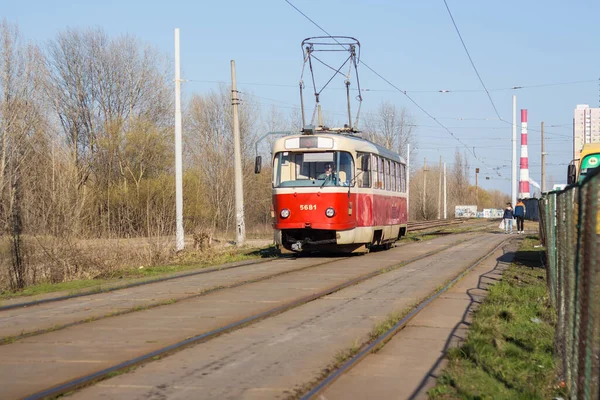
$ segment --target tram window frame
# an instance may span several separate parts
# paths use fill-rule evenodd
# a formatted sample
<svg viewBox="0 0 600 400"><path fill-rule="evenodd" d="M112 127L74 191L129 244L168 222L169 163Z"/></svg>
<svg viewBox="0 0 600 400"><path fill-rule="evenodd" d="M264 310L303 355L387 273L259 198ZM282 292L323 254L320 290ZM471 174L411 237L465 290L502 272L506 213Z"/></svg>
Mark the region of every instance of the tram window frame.
<svg viewBox="0 0 600 400"><path fill-rule="evenodd" d="M390 160L386 159L384 160L385 178L385 188L388 192L391 188L391 183L390 176L391 178L390 164Z"/></svg>
<svg viewBox="0 0 600 400"><path fill-rule="evenodd" d="M272 182L274 187L278 188L285 187L312 187L318 183L324 182L319 177L324 169L324 165L328 162L336 166L333 172L333 180L325 180L327 187L331 186L340 187L353 187L357 184L354 179L355 175L355 162L353 154L347 151L337 151L315 152L293 152L285 151L276 153L274 157L273 174ZM304 162L304 155L321 153L325 154L332 153L331 160L313 160ZM306 171L309 175L303 175ZM308 163L308 167L303 166ZM281 177L285 175L285 180ZM343 181L339 180L343 177Z"/></svg>
<svg viewBox="0 0 600 400"><path fill-rule="evenodd" d="M370 188L372 180L371 177L371 153L357 152L357 159L356 163L357 171L355 176L359 176L358 175L361 171L362 173L359 178L359 187L364 188ZM363 159L366 163L366 169L363 169Z"/></svg>
<svg viewBox="0 0 600 400"><path fill-rule="evenodd" d="M371 158L372 164L371 163L372 182L373 182L372 186L374 189L378 189L380 185L379 182L379 171L378 173L379 163L378 156L375 154L371 154Z"/></svg>
<svg viewBox="0 0 600 400"><path fill-rule="evenodd" d="M384 161L383 157L379 156L378 157L378 188L382 190L386 189L385 188L385 176L384 165Z"/></svg>
<svg viewBox="0 0 600 400"><path fill-rule="evenodd" d="M391 189L394 193L396 191L397 187L396 176L397 178L397 163L394 161L392 161L391 167Z"/></svg>
<svg viewBox="0 0 600 400"><path fill-rule="evenodd" d="M407 189L406 184L407 184L406 177L406 166L405 164L401 164L401 191L404 193L406 193Z"/></svg>
<svg viewBox="0 0 600 400"><path fill-rule="evenodd" d="M402 177L401 168L402 164L401 163L397 163L397 167L396 171L397 173L396 180L397 184L396 189L397 192L401 192L402 190L402 186L401 175Z"/></svg>

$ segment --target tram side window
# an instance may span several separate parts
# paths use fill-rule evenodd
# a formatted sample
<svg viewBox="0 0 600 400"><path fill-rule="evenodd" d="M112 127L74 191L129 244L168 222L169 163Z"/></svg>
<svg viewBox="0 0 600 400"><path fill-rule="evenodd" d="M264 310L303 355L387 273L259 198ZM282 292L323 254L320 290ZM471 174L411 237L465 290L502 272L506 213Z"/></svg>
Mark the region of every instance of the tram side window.
<svg viewBox="0 0 600 400"><path fill-rule="evenodd" d="M273 182L275 186L279 186L281 182L290 180L291 173L290 169L289 154L288 152L283 152L276 155L274 159L273 172Z"/></svg>
<svg viewBox="0 0 600 400"><path fill-rule="evenodd" d="M379 163L378 162L378 158L376 155L372 155L371 160L372 175L373 187L375 189L379 188L379 180L378 167Z"/></svg>
<svg viewBox="0 0 600 400"><path fill-rule="evenodd" d="M370 154L366 153L357 153L357 165L358 173L363 172L358 179L358 183L360 187L367 188L371 186L371 179L370 164L371 166L370 158L371 160Z"/></svg>
<svg viewBox="0 0 600 400"><path fill-rule="evenodd" d="M391 165L391 189L392 191L396 191L397 187L396 179L397 175L397 164L396 162L392 162Z"/></svg>
<svg viewBox="0 0 600 400"><path fill-rule="evenodd" d="M391 187L390 174L390 161L388 160L384 160L385 170L385 178L386 182L385 189L389 191Z"/></svg>
<svg viewBox="0 0 600 400"><path fill-rule="evenodd" d="M403 192L404 190L404 166L403 164L399 164L398 167L398 174L399 172L398 180L399 186L398 191Z"/></svg>
<svg viewBox="0 0 600 400"><path fill-rule="evenodd" d="M401 190L402 192L406 192L407 188L406 187L406 166L405 164L401 164L401 171L400 175L401 181Z"/></svg>
<svg viewBox="0 0 600 400"><path fill-rule="evenodd" d="M384 162L383 158L379 157L378 158L378 188L383 189L385 189L384 166Z"/></svg>
<svg viewBox="0 0 600 400"><path fill-rule="evenodd" d="M338 186L345 186L354 185L353 179L354 175L354 162L352 157L350 153L344 152L338 152L338 168L338 176L336 177Z"/></svg>

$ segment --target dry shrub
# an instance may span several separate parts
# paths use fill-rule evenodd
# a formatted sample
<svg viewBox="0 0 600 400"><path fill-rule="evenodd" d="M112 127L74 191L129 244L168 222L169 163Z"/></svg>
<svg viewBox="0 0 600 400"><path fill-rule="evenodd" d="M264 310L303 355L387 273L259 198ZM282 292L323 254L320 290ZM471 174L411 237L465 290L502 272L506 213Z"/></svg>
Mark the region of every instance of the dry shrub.
<svg viewBox="0 0 600 400"><path fill-rule="evenodd" d="M193 248L194 250L202 252L210 248L212 244L214 233L212 229L205 227L199 226L193 231L192 235L194 243Z"/></svg>
<svg viewBox="0 0 600 400"><path fill-rule="evenodd" d="M175 250L173 243L173 238L168 236L158 236L145 239L145 245L138 247L134 252L136 261L141 265L138 266L155 266L165 264L173 257Z"/></svg>

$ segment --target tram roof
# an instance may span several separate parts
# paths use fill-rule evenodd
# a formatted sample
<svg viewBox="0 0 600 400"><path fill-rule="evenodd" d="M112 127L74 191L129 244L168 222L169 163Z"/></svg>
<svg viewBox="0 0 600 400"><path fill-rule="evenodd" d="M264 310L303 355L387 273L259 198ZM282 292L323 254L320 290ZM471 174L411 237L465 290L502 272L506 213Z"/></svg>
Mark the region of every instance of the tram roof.
<svg viewBox="0 0 600 400"><path fill-rule="evenodd" d="M286 149L284 145L286 139L294 138L313 137L328 137L334 139L334 143L339 144L333 148L327 150L341 150L345 149L378 154L391 159L400 161L406 163L405 159L398 154L383 147L364 138L350 134L339 133L334 131L320 131L312 135L303 134L301 133L289 135L279 138L274 142L273 147L274 152L289 150L304 150L315 151L320 149L310 148Z"/></svg>

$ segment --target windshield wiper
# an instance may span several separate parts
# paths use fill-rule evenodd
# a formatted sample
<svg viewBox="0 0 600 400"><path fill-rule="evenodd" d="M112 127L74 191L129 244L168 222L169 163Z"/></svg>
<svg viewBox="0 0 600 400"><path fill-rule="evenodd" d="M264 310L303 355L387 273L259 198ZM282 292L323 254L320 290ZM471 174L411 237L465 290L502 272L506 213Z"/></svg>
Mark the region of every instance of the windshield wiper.
<svg viewBox="0 0 600 400"><path fill-rule="evenodd" d="M327 176L326 177L324 181L320 187L320 189L322 189L326 182L330 179L333 174L331 174Z"/></svg>

